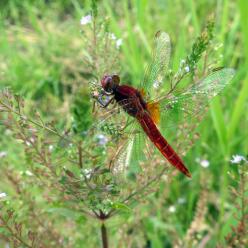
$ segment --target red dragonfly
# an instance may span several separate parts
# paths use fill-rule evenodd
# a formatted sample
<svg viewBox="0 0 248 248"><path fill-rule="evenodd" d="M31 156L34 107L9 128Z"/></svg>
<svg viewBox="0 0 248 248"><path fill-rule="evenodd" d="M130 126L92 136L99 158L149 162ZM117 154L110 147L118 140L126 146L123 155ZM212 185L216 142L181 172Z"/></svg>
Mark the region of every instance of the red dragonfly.
<svg viewBox="0 0 248 248"><path fill-rule="evenodd" d="M163 76L168 68L171 48L169 36L164 32L158 32L155 37L155 46L152 61L148 67L139 89L133 87L128 85L120 84L120 80L119 76L115 74L111 75L105 75L101 80L102 91L97 98L102 107L106 107L114 101L130 116L134 118L152 143L166 159L171 164L187 176L191 178L191 174L178 154L167 141L162 133L163 129L167 129L171 125L177 127L181 126L187 134L188 125L193 119L197 125L200 118L204 114L206 107L211 99L220 93L223 89L230 81L234 75L234 69L221 69L214 72L195 83L190 87L185 89L184 92L177 96L173 93L179 81L174 82L167 91L166 93L160 90L159 96L159 88L162 86L165 92L166 88L163 84ZM182 74L189 74L189 69L186 65ZM154 96L155 99L151 100L144 93L144 91L149 92L149 97ZM160 118L162 122L161 131L158 129ZM103 100L103 96L108 96L107 99ZM179 130L175 130L177 133Z"/></svg>

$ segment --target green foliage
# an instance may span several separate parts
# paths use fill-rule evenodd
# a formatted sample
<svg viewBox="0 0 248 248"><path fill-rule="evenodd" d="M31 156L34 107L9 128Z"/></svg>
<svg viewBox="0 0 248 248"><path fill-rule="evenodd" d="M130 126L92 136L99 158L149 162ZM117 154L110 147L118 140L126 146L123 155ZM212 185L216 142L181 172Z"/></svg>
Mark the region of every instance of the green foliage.
<svg viewBox="0 0 248 248"><path fill-rule="evenodd" d="M83 91L78 93L77 93L74 98L73 107L72 105L73 122L72 124L74 132L81 135L82 136L84 136L84 133L89 129L92 124L93 120L92 119L92 106L89 93L87 91Z"/></svg>
<svg viewBox="0 0 248 248"><path fill-rule="evenodd" d="M238 168L238 176L230 173L230 176L234 183L230 190L236 200L235 209L234 207L233 211L237 212L233 215L235 220L235 226L231 225L231 230L225 238L228 245L232 247L246 247L248 242L248 237L247 239L248 232L247 228L248 210L247 206L248 198L247 191L248 193L247 177L248 179L248 161L243 157L238 158L240 161L235 162L235 156L233 160Z"/></svg>
<svg viewBox="0 0 248 248"><path fill-rule="evenodd" d="M25 97L25 111L18 116L13 115L1 106L0 147L1 172L0 193L6 192L7 196L0 200L0 247L9 244L18 247L24 246L63 247L100 247L98 235L99 226L96 220L109 216L106 224L110 235L110 246L126 247L131 244L135 247L183 247L185 243L210 247L223 246L241 241L244 235L238 231L240 218L234 220L233 215L238 212L242 197L237 189L241 187L238 168L228 163L231 154L246 154L248 146L247 91L248 81L246 77L247 63L247 1L241 0L236 4L229 0L221 1L146 1L50 1L11 0L0 2L0 88L9 87ZM105 110L93 107L90 95L99 90L99 80L104 73L120 73L122 83L138 85L151 58L152 42L154 35L160 29L171 35L172 47L171 73L168 72L168 87L182 77L173 78L173 74L188 65L195 81L203 69L211 70L217 67L231 67L237 70L236 78L220 98L213 102L210 112L199 128L200 139L184 159L192 174L192 180L187 180L180 175L173 177L167 171L157 185L152 179L159 169L160 158L156 157L146 161L144 174L140 175L136 172L129 178L112 174L110 161L125 132L122 121L116 118L91 131L90 124L98 125L97 119ZM93 22L79 27L80 18L90 13L94 16ZM13 96L11 100L18 114L18 101L22 109L22 99ZM229 191L229 184L238 193L236 206ZM103 135L112 141L103 145L99 144L99 135ZM216 16L214 22L206 21L214 12ZM209 160L209 167L200 166L204 160ZM116 45L117 39L122 39L122 45L117 49ZM27 122L26 118L35 121L37 125ZM228 176L229 172L236 176L234 180ZM192 83L191 78L186 78L185 83ZM186 58L184 64L180 65L181 58ZM146 182L151 182L144 192ZM195 229L194 222L202 228ZM203 65L207 54L207 66ZM186 77L191 75L181 70ZM97 218L93 211L97 211Z"/></svg>
<svg viewBox="0 0 248 248"><path fill-rule="evenodd" d="M91 3L92 15L95 19L97 17L98 13L98 9L96 8L98 8L97 4L97 0L92 0Z"/></svg>
<svg viewBox="0 0 248 248"><path fill-rule="evenodd" d="M203 53L204 52L206 51L210 42L213 38L214 21L209 21L207 24L205 29L198 38L197 38L192 47L192 51L191 51L190 55L188 55L186 59L186 63L189 67L189 68L192 73L195 71L196 67L196 65L200 59Z"/></svg>

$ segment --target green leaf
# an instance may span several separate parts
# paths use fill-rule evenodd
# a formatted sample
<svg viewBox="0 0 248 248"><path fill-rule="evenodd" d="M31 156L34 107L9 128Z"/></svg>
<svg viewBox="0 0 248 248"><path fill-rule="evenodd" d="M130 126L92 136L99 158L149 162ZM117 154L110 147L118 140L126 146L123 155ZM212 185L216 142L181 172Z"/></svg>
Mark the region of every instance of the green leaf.
<svg viewBox="0 0 248 248"><path fill-rule="evenodd" d="M131 208L129 208L126 204L119 202L115 202L112 204L112 208L115 209L121 210L127 212L131 212L132 211Z"/></svg>

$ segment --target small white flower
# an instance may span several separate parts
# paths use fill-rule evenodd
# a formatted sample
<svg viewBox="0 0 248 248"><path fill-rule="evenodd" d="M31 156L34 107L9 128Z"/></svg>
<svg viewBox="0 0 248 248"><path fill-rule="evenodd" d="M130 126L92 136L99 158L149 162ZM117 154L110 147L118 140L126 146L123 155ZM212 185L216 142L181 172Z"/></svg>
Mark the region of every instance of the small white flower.
<svg viewBox="0 0 248 248"><path fill-rule="evenodd" d="M122 39L117 39L116 43L116 47L119 48L122 44L122 42L123 44Z"/></svg>
<svg viewBox="0 0 248 248"><path fill-rule="evenodd" d="M8 195L7 194L3 192L1 193L0 194L0 198L4 198Z"/></svg>
<svg viewBox="0 0 248 248"><path fill-rule="evenodd" d="M196 158L195 161L200 164L203 168L205 168L209 167L210 163L208 160L204 159Z"/></svg>
<svg viewBox="0 0 248 248"><path fill-rule="evenodd" d="M229 161L234 164L238 164L242 161L246 161L245 157L241 155L233 155L231 160Z"/></svg>
<svg viewBox="0 0 248 248"><path fill-rule="evenodd" d="M0 158L6 157L7 153L6 151L1 151L0 154Z"/></svg>
<svg viewBox="0 0 248 248"><path fill-rule="evenodd" d="M189 66L186 66L184 69L187 74L190 70Z"/></svg>
<svg viewBox="0 0 248 248"><path fill-rule="evenodd" d="M110 35L110 39L115 40L117 39L115 35L115 34L112 33L108 34Z"/></svg>
<svg viewBox="0 0 248 248"><path fill-rule="evenodd" d="M83 17L82 17L80 21L81 26L82 25L86 25L92 21L92 16L91 15L87 15Z"/></svg>
<svg viewBox="0 0 248 248"><path fill-rule="evenodd" d="M209 166L210 164L208 160L203 159L203 160L200 161L200 165L204 168L210 167Z"/></svg>
<svg viewBox="0 0 248 248"><path fill-rule="evenodd" d="M176 207L173 205L171 205L168 210L170 213L175 213L176 211Z"/></svg>
<svg viewBox="0 0 248 248"><path fill-rule="evenodd" d="M28 176L33 176L33 173L31 171L27 170L26 169L25 174Z"/></svg>
<svg viewBox="0 0 248 248"><path fill-rule="evenodd" d="M184 65L186 61L183 59L180 61L180 66L183 66Z"/></svg>
<svg viewBox="0 0 248 248"><path fill-rule="evenodd" d="M92 169L84 169L83 171L86 178L89 179L90 179L92 173Z"/></svg>
<svg viewBox="0 0 248 248"><path fill-rule="evenodd" d="M108 138L102 134L98 134L100 135L97 135L98 144L103 146L104 145L108 142Z"/></svg>
<svg viewBox="0 0 248 248"><path fill-rule="evenodd" d="M28 141L26 141L26 145L29 146L31 146L31 143Z"/></svg>
<svg viewBox="0 0 248 248"><path fill-rule="evenodd" d="M52 151L54 147L53 145L49 145L49 149L48 147L49 151Z"/></svg>
<svg viewBox="0 0 248 248"><path fill-rule="evenodd" d="M155 80L153 84L153 86L155 89L159 88L160 84L161 83L157 80Z"/></svg>

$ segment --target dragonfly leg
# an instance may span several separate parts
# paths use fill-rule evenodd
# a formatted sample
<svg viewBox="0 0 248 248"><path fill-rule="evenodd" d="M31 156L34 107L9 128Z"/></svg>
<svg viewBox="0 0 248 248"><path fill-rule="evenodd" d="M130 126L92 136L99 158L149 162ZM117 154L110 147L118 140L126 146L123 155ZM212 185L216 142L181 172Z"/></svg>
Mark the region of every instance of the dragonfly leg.
<svg viewBox="0 0 248 248"><path fill-rule="evenodd" d="M100 105L101 107L105 108L111 103L114 101L114 97L110 97L109 95L104 94L104 92L100 93L97 97L96 95L95 98ZM104 95L106 98L107 99L103 99Z"/></svg>

